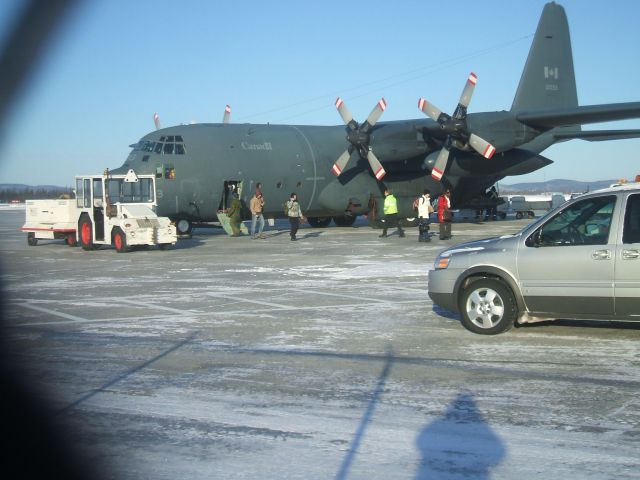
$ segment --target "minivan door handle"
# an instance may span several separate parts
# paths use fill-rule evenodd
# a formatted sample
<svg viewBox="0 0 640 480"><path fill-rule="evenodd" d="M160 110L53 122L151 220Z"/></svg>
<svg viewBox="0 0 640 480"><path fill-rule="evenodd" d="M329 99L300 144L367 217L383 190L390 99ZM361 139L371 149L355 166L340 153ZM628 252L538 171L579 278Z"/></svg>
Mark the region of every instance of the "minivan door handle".
<svg viewBox="0 0 640 480"><path fill-rule="evenodd" d="M597 260L609 260L612 258L611 251L609 250L597 250L599 251L594 251L591 256L592 256L592 259Z"/></svg>
<svg viewBox="0 0 640 480"><path fill-rule="evenodd" d="M623 250L622 253L622 258L627 260L636 259L640 258L640 251L638 250Z"/></svg>

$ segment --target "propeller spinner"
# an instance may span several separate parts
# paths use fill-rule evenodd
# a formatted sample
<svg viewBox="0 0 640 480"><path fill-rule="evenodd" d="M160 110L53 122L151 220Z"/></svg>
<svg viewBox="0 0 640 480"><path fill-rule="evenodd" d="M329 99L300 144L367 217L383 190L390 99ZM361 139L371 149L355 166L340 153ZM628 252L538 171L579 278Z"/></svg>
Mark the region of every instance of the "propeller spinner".
<svg viewBox="0 0 640 480"><path fill-rule="evenodd" d="M377 122L386 108L386 102L383 98L379 101L370 114L365 122L361 124L355 121L341 98L338 97L335 103L337 109L348 129L346 138L350 144L348 148L342 154L337 160L332 168L332 172L338 177L346 166L354 150L357 149L361 158L366 158L377 180L380 180L387 174L378 159L373 152L369 144L371 139L370 134L371 129Z"/></svg>
<svg viewBox="0 0 640 480"><path fill-rule="evenodd" d="M467 115L467 108L470 102L478 77L472 72L469 76L453 116L448 115L423 98L419 98L418 107L424 114L438 123L447 134L444 144L433 167L431 175L435 180L440 181L446 169L451 147L455 146L464 150L469 146L489 160L496 151L495 147L480 137L468 131L466 119Z"/></svg>

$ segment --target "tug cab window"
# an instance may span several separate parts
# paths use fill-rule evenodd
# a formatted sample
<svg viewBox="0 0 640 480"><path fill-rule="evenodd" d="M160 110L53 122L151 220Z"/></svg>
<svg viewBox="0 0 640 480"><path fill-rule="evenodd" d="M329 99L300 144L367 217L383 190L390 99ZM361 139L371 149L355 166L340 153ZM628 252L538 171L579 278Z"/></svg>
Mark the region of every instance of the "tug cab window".
<svg viewBox="0 0 640 480"><path fill-rule="evenodd" d="M143 178L136 182L126 182L122 179L109 179L108 182L107 189L110 203L134 203L153 202L153 183L151 179L147 178Z"/></svg>

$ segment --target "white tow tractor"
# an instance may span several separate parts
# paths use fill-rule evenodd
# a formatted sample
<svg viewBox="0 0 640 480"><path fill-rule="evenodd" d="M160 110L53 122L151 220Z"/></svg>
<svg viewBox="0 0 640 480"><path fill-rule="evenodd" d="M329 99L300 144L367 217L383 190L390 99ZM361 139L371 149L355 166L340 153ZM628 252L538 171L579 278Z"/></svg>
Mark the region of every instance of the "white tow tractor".
<svg viewBox="0 0 640 480"><path fill-rule="evenodd" d="M103 175L83 176L76 176L76 199L38 200L27 200L26 205L26 223L20 230L27 232L28 245L36 246L38 239L65 239L69 246L81 245L84 250L92 250L99 245L113 245L118 252L127 252L130 247L156 245L161 249L165 249L177 242L176 228L167 217L158 217L154 210L156 205L155 192L155 177L151 175L136 175L132 169L125 175L110 175L107 169Z"/></svg>

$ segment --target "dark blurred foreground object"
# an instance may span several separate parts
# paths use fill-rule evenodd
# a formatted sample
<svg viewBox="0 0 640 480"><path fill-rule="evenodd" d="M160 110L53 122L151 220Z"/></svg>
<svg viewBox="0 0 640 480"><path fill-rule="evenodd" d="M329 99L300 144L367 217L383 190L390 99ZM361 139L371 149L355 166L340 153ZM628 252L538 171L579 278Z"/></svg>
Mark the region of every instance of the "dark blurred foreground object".
<svg viewBox="0 0 640 480"><path fill-rule="evenodd" d="M4 471L17 478L29 479L34 478L94 479L98 478L84 459L70 449L61 427L63 418L55 418L55 414L39 403L40 395L23 381L8 354L6 346L7 336L0 334L3 343L0 347L1 362L0 367L0 401L2 433L2 454L0 458ZM53 34L77 0L32 0L23 6L13 29L0 51L0 138L12 106L18 99L21 89L25 88L29 77L35 69ZM4 319L4 290L0 302L0 318ZM1 326L3 334L6 325Z"/></svg>

